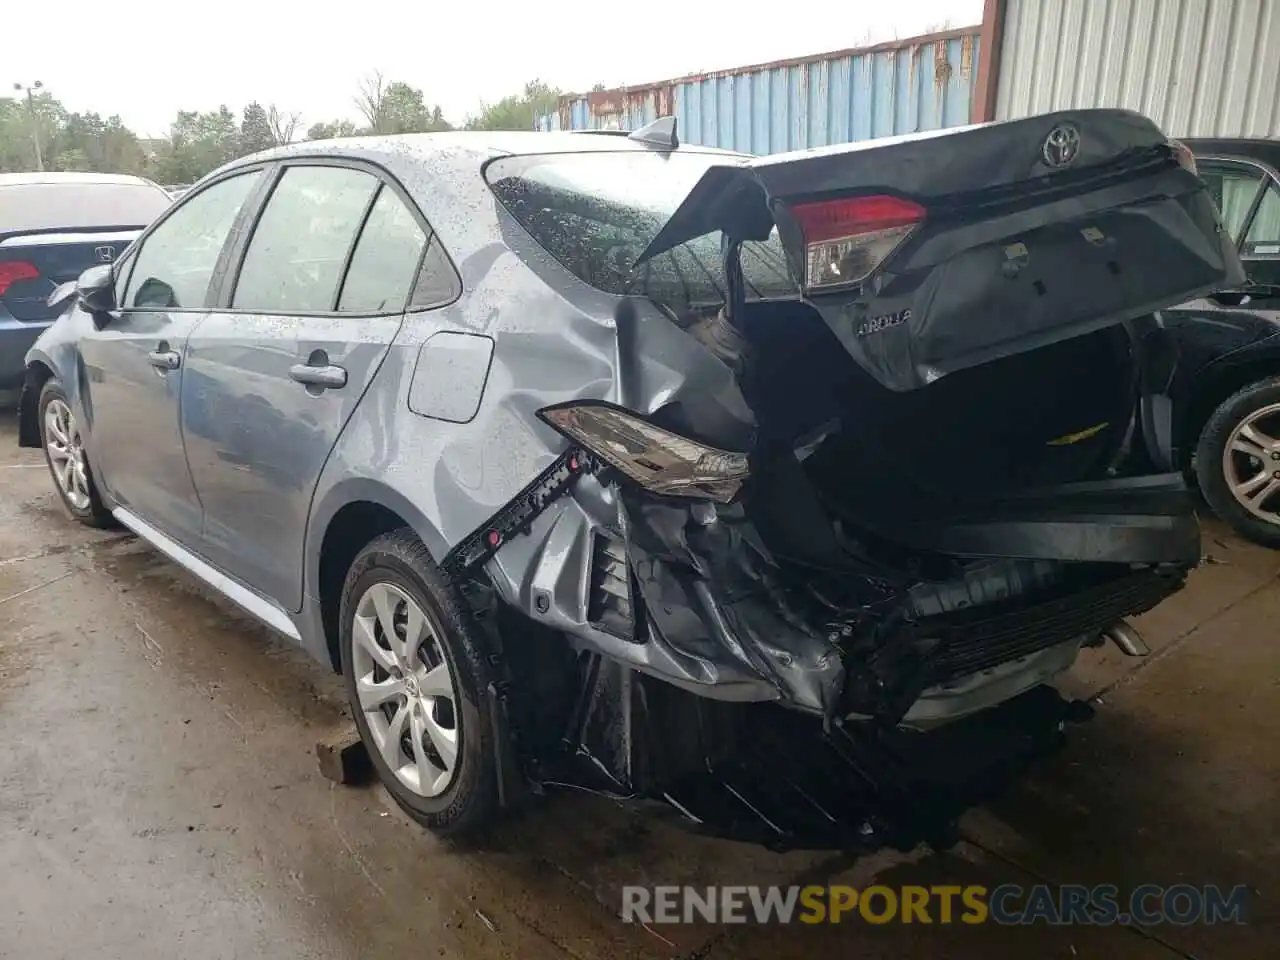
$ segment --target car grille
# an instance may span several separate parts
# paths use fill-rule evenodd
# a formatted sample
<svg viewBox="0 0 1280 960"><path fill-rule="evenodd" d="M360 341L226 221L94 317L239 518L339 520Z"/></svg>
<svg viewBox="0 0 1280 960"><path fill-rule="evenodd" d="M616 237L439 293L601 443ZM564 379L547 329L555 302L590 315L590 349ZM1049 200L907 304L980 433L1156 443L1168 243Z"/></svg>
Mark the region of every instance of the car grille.
<svg viewBox="0 0 1280 960"><path fill-rule="evenodd" d="M921 636L940 636L942 641L930 662L929 676L932 683L940 683L1002 664L1076 638L1096 636L1123 618L1145 612L1182 587L1184 575L1144 570L1029 607L1025 606L992 616L979 617L971 610L964 618L938 617L918 621Z"/></svg>

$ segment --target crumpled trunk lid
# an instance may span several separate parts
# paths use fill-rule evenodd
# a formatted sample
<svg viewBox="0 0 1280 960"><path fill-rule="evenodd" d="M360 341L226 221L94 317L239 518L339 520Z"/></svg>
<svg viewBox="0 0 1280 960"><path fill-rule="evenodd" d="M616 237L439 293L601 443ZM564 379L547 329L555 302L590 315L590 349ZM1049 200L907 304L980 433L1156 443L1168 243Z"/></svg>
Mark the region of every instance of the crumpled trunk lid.
<svg viewBox="0 0 1280 960"><path fill-rule="evenodd" d="M775 226L807 301L816 308L852 357L884 386L896 391L911 390L951 373L1151 313L1218 288L1243 282L1243 268L1202 181L1184 167L1164 134L1146 117L1124 110L1086 110L728 163L709 169L640 260L717 229L741 241L765 239ZM826 294L805 283L806 239L792 211L800 203L859 196L886 196L908 200L924 208L924 220L870 278L854 288Z"/></svg>

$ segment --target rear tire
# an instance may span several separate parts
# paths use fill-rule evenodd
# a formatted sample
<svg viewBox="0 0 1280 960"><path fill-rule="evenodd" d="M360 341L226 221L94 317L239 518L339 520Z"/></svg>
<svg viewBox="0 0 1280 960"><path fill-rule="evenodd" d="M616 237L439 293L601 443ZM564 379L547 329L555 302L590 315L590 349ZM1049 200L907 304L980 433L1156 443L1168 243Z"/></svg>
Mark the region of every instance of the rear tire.
<svg viewBox="0 0 1280 960"><path fill-rule="evenodd" d="M39 396L37 413L41 444L59 499L68 515L81 523L94 528L107 528L117 525L110 511L102 502L87 454L83 446L80 426L64 389L58 380L51 378L44 385Z"/></svg>
<svg viewBox="0 0 1280 960"><path fill-rule="evenodd" d="M1261 450L1264 455L1250 460L1246 455L1232 452L1228 459L1228 449L1237 442L1241 431L1256 418L1265 417L1267 422L1280 424L1280 376L1248 385L1224 401L1213 413L1202 432L1196 449L1195 470L1198 484L1206 500L1215 513L1247 539L1264 546L1280 549L1280 449ZM1252 510L1243 504L1232 487L1251 481L1260 485L1252 492L1264 493L1265 509L1261 503ZM1273 427L1270 437L1280 441L1280 430ZM1273 482L1279 486L1273 493L1265 494ZM1255 472L1248 464L1261 463ZM1237 472L1235 477L1229 476L1229 471Z"/></svg>
<svg viewBox="0 0 1280 960"><path fill-rule="evenodd" d="M347 574L341 599L340 648L344 678L355 723L379 778L398 805L412 818L443 837L471 836L494 819L497 806L497 753L494 741L493 704L488 692L492 678L485 647L455 587L434 563L423 543L404 527L376 538L357 555Z"/></svg>

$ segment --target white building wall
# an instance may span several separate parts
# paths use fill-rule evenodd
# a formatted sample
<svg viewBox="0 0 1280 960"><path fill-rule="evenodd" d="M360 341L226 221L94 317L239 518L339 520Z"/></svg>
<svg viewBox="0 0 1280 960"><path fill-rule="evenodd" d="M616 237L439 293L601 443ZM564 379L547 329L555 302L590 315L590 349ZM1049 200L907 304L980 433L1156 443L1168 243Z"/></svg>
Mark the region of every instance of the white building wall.
<svg viewBox="0 0 1280 960"><path fill-rule="evenodd" d="M1014 118L1061 109L1121 106L1147 114L1172 136L1280 136L1280 0L1007 0L997 90L996 119Z"/></svg>

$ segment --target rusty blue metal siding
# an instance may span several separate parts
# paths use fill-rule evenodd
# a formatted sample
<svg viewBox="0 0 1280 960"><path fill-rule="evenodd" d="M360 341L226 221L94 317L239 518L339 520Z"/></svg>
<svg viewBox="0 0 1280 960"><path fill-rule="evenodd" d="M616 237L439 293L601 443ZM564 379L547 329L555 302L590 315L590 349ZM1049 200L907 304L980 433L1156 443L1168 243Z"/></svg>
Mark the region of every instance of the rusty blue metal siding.
<svg viewBox="0 0 1280 960"><path fill-rule="evenodd" d="M969 124L973 88L977 70L979 28L974 27L880 45L618 89L566 96L557 112L539 118L538 127L543 130L634 129L664 114L676 115L681 141L763 154Z"/></svg>

